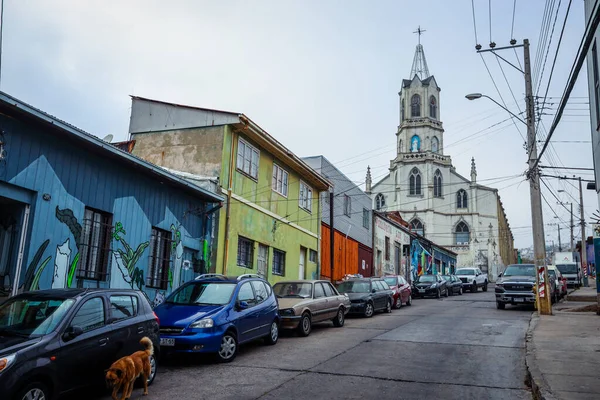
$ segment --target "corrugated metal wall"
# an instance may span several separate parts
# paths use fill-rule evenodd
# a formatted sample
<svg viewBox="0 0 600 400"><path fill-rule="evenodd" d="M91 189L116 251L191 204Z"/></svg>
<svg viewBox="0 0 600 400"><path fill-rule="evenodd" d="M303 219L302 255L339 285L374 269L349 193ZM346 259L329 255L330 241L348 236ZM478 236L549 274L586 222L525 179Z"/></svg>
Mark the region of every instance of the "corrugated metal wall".
<svg viewBox="0 0 600 400"><path fill-rule="evenodd" d="M359 243L350 238L347 238L342 234L336 231L334 234L334 267L333 276L334 280L341 280L347 274L355 274L359 273ZM321 275L323 279L331 279L330 258L331 251L330 242L330 228L326 225L322 223L321 230L322 237L321 244Z"/></svg>

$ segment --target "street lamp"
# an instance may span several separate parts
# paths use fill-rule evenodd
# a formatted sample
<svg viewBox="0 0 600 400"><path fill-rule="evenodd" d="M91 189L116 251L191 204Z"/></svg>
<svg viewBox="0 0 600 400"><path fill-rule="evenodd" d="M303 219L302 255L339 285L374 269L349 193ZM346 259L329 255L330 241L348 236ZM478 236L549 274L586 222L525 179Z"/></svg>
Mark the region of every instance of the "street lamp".
<svg viewBox="0 0 600 400"><path fill-rule="evenodd" d="M478 93L470 93L472 94L467 94L465 97L469 100L474 100L479 99L482 97L488 98L490 100L506 111L521 122L526 125L528 124L525 121L492 98L484 94Z"/></svg>

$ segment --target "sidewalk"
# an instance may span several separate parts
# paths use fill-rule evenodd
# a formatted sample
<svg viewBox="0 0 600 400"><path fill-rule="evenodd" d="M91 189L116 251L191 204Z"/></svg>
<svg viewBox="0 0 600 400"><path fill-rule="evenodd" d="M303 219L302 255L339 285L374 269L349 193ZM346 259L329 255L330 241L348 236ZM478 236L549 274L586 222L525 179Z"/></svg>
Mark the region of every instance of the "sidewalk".
<svg viewBox="0 0 600 400"><path fill-rule="evenodd" d="M590 279L589 286L582 288L568 295L566 299L553 306L553 315L539 317L537 313L533 314L527 334L526 351L526 361L528 373L535 398L549 400L558 399L567 400L572 399L577 400L600 399L600 317L593 311L573 311L577 310L588 310L595 304L596 294L596 282Z"/></svg>

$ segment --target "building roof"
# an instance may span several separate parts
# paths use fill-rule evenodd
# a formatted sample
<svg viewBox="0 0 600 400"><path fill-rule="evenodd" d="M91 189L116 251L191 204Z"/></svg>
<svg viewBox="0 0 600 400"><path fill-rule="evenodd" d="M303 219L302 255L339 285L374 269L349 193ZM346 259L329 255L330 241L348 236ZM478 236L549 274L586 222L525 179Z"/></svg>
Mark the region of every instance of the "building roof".
<svg viewBox="0 0 600 400"><path fill-rule="evenodd" d="M166 181L173 185L186 191L190 192L208 202L223 202L224 198L205 189L199 187L151 163L141 159L125 151L121 145L117 146L110 144L91 134L13 97L3 92L0 92L0 108L7 109L11 112L32 119L41 124L52 128L72 139L74 143L84 146L106 157L116 159L120 162L126 163L131 165L142 173L149 175L161 181Z"/></svg>
<svg viewBox="0 0 600 400"><path fill-rule="evenodd" d="M146 98L138 96L131 96L133 102L138 101L159 104L180 109L182 121L173 121L176 117L171 117L167 124L157 124L150 129L132 118L130 126L130 133L142 133L162 131L177 129L185 129L224 125L231 125L285 163L301 176L305 181L316 189L322 191L328 190L331 183L315 171L299 157L263 129L245 114L208 108L184 105Z"/></svg>

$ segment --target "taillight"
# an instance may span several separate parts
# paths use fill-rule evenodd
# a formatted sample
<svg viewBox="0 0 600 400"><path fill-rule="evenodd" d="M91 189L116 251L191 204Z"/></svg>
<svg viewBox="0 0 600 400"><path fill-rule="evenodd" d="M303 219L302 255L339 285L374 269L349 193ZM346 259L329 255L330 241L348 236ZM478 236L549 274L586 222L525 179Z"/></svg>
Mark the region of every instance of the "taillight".
<svg viewBox="0 0 600 400"><path fill-rule="evenodd" d="M153 312L153 314L158 324L160 325L160 320L158 316L157 316L155 312Z"/></svg>

